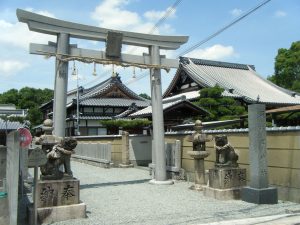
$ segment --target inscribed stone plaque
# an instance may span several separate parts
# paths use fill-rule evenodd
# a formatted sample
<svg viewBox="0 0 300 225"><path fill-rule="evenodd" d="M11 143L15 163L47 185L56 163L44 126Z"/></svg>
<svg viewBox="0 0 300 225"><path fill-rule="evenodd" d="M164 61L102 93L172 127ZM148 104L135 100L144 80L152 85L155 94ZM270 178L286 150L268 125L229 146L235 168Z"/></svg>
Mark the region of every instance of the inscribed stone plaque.
<svg viewBox="0 0 300 225"><path fill-rule="evenodd" d="M33 149L29 149L28 158L28 167L33 167L45 165L47 161L47 157L45 152L40 148L37 147Z"/></svg>
<svg viewBox="0 0 300 225"><path fill-rule="evenodd" d="M37 187L38 196L37 201L37 208L44 207L58 206L65 205L78 204L79 202L79 180L75 179L70 179L68 180L53 180L39 181Z"/></svg>
<svg viewBox="0 0 300 225"><path fill-rule="evenodd" d="M209 172L209 186L212 188L223 189L227 189L237 187L241 187L246 185L246 169L238 168L225 168L221 169L210 169Z"/></svg>

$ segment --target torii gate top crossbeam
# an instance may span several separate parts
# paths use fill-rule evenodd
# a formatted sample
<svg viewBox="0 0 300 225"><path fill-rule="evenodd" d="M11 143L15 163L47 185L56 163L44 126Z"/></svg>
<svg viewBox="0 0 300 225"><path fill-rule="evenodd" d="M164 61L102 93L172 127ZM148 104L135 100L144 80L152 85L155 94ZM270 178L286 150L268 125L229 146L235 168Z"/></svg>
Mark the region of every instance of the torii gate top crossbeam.
<svg viewBox="0 0 300 225"><path fill-rule="evenodd" d="M38 32L52 35L56 35L60 33L65 33L70 35L70 37L92 40L101 41L106 41L107 35L109 31L119 32L123 34L123 44L138 46L142 47L157 46L161 49L176 49L188 41L188 36L166 36L145 34L132 32L112 30L98 27L80 24L52 18L23 10L17 8L17 16L19 21L22 22L27 23L30 30Z"/></svg>

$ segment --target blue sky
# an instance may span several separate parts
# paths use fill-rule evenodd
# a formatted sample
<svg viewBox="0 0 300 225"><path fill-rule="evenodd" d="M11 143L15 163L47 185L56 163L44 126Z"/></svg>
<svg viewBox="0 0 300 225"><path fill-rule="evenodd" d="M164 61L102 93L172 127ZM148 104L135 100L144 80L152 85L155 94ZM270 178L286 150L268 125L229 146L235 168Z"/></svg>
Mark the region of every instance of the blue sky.
<svg viewBox="0 0 300 225"><path fill-rule="evenodd" d="M29 43L45 43L56 40L53 36L44 35L29 31L26 25L17 21L15 9L19 8L68 21L108 28L148 33L157 21L169 7L174 4L175 0L103 0L99 1L67 0L36 1L32 0L0 0L0 93L13 88L19 89L26 86L38 88L54 88L54 58L46 59L42 56L29 54ZM187 55L192 57L255 65L257 72L265 77L274 73L274 59L279 48L289 48L292 42L300 40L300 0L273 0L272 1L221 34ZM186 35L190 37L188 43L176 51L167 52L167 57L175 57L187 48L200 41L230 22L240 15L262 2L258 0L228 0L224 1L216 0L182 0L172 15L156 30L156 34L167 35ZM76 63L79 73L79 84L88 87L106 79L111 75L111 66L97 65L97 77L92 76L93 64ZM150 93L149 76L132 83L128 87L138 93ZM70 41L82 48L103 49L103 44L95 42L76 39ZM123 82L127 83L132 80L133 68L115 68L120 74ZM172 69L169 73L163 72L162 87L166 89L175 73ZM69 81L68 85L69 89L76 87L76 80L71 76L72 64L70 64ZM138 76L148 71L137 69L135 71ZM138 48L133 54L141 54L146 50ZM127 53L131 49L125 46L121 49Z"/></svg>

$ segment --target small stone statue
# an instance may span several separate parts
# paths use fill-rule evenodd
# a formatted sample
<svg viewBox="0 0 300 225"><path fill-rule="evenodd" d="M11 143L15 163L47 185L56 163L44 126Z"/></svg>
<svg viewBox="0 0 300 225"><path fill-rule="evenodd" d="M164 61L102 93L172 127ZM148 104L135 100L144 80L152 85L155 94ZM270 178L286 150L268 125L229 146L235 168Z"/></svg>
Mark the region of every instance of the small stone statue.
<svg viewBox="0 0 300 225"><path fill-rule="evenodd" d="M35 140L35 144L38 145L42 145L42 149L47 153L52 149L54 145L59 143L61 140L61 138L56 136L52 134L53 128L53 121L50 119L46 119L43 123L42 129L44 133L44 134L39 137L36 137Z"/></svg>
<svg viewBox="0 0 300 225"><path fill-rule="evenodd" d="M73 138L65 138L58 144L54 145L54 146L50 152L48 152L47 156L48 160L46 165L44 166L43 175L40 177L44 180L61 179L64 177L68 178L72 178L73 176L71 169L70 160L71 154L73 154L75 149L77 145L77 140ZM64 170L63 172L62 168L63 166Z"/></svg>
<svg viewBox="0 0 300 225"><path fill-rule="evenodd" d="M35 137L35 139L34 143L37 145L41 145L42 149L45 153L46 155L52 150L53 146L61 142L61 138L52 134L53 128L53 121L50 119L45 119L43 123L42 129L44 133L44 134L39 137ZM46 165L42 166L41 165L40 169L42 176L49 174L47 172Z"/></svg>
<svg viewBox="0 0 300 225"><path fill-rule="evenodd" d="M237 164L238 156L235 152L234 149L228 141L228 139L226 135L218 135L216 136L215 137L215 141L216 157L216 161L215 166L218 167L238 167L238 162Z"/></svg>
<svg viewBox="0 0 300 225"><path fill-rule="evenodd" d="M209 139L206 135L202 133L202 128L203 128L201 120L197 120L194 127L195 131L190 137L190 140L193 144L193 149L194 150L186 152L193 158L194 158L195 180L195 184L190 187L191 189L200 190L198 191L203 190L203 186L205 186L206 185L205 180L205 176L204 159L209 156L209 152L206 151L206 142L210 141L214 138L210 137Z"/></svg>
<svg viewBox="0 0 300 225"><path fill-rule="evenodd" d="M214 140L213 139L213 137L208 138L206 135L207 134L202 133L203 125L202 127L202 122L199 120L197 120L194 127L195 131L191 137L191 141L193 142L193 151L206 151L206 142Z"/></svg>

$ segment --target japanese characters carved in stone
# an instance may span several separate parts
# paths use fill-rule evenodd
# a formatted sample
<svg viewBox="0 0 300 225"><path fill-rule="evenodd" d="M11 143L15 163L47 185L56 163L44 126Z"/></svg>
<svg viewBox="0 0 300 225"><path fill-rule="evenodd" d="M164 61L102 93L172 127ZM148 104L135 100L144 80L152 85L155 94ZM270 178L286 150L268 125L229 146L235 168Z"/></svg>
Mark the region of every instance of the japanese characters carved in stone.
<svg viewBox="0 0 300 225"><path fill-rule="evenodd" d="M216 136L215 137L215 143L216 155L216 159L215 166L218 167L238 167L238 162L237 164L238 156L235 152L234 149L228 141L228 139L226 135L218 135Z"/></svg>

